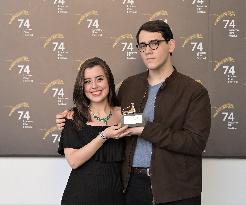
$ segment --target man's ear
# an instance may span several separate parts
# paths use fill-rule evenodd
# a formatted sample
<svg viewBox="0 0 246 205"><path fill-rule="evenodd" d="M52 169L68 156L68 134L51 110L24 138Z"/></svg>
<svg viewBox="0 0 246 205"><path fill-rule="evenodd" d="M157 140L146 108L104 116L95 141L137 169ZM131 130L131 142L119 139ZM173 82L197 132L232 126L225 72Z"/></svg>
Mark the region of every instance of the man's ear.
<svg viewBox="0 0 246 205"><path fill-rule="evenodd" d="M173 52L175 48L175 44L176 44L174 39L172 39L168 41L169 48L169 52L172 53L173 53Z"/></svg>

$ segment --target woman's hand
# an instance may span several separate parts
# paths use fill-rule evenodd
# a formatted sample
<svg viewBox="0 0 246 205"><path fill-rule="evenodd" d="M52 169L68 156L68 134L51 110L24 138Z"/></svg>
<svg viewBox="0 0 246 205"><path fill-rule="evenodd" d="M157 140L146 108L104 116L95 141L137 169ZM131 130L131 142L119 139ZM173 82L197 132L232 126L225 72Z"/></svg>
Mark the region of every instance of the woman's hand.
<svg viewBox="0 0 246 205"><path fill-rule="evenodd" d="M124 136L122 134L126 131L128 127L127 125L122 127L121 128L121 123L118 124L113 126L111 126L105 129L102 133L106 138L119 139L119 138Z"/></svg>

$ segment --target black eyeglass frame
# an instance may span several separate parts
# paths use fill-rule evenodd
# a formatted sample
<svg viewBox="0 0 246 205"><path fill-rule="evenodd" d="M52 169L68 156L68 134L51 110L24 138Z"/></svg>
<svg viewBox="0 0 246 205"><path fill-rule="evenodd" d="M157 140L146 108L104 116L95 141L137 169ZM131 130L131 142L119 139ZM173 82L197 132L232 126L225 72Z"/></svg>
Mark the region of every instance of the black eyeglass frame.
<svg viewBox="0 0 246 205"><path fill-rule="evenodd" d="M140 53L141 52L145 52L145 51L148 45L152 50L157 50L160 44L160 42L166 41L164 42L169 42L169 40L163 39L160 40L151 40L148 44L146 43L141 43L136 45L136 46ZM154 43L152 42L157 43L157 47L153 49L151 46L151 43ZM141 51L140 44L144 44L145 45L144 48L143 47Z"/></svg>

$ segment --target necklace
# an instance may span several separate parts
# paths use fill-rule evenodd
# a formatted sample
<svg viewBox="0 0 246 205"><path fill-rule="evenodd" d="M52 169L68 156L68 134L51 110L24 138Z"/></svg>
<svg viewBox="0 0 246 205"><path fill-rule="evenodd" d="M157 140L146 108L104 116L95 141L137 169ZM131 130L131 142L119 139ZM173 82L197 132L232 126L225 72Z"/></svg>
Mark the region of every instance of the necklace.
<svg viewBox="0 0 246 205"><path fill-rule="evenodd" d="M93 113L92 114L93 118L96 119L96 120L101 122L101 121L105 123L107 126L107 123L111 117L112 115L111 109L110 112L107 116L102 118L98 116Z"/></svg>

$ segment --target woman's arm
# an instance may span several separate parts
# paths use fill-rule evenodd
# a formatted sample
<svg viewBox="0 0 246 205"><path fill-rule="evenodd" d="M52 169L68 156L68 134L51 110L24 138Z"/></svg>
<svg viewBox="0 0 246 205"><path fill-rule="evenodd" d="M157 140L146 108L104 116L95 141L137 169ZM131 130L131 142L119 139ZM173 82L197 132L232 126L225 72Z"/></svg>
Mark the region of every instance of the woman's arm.
<svg viewBox="0 0 246 205"><path fill-rule="evenodd" d="M128 128L127 126L121 127L121 124L117 124L119 125L109 127L104 130L100 136L100 134L90 142L86 145L79 149L69 148L64 148L64 151L65 157L72 169L75 169L82 165L92 157L96 152L104 143L108 138L111 138L118 139L119 135L123 132Z"/></svg>
<svg viewBox="0 0 246 205"><path fill-rule="evenodd" d="M107 139L104 139L100 136L98 134L98 136L91 141L91 142L79 149L69 148L64 148L65 157L72 169L75 169L82 165L92 157L96 152L103 144L106 140Z"/></svg>

